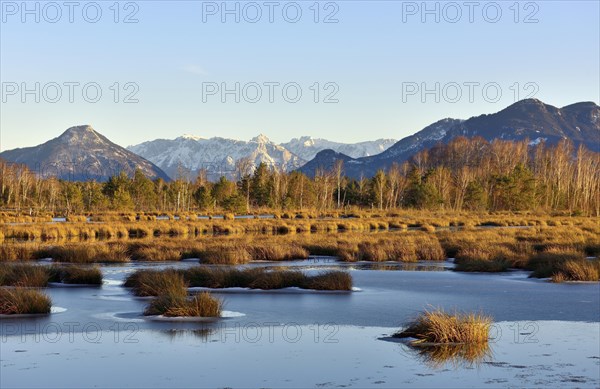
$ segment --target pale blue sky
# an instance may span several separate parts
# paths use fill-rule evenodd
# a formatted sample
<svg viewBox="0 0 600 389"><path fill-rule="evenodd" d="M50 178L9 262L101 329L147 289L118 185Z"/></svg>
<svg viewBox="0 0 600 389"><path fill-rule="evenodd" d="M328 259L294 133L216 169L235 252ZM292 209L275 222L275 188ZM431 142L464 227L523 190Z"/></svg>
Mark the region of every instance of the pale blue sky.
<svg viewBox="0 0 600 389"><path fill-rule="evenodd" d="M402 138L443 117L463 118L498 111L516 101L512 86L519 82L522 98L535 89L523 89L528 81L538 86L534 97L559 107L579 101L600 101L600 10L598 1L556 1L518 2L519 20L516 24L514 2L479 2L470 24L468 10L460 0L462 16L455 24L444 19L454 18L455 10L445 2L439 2L440 22L436 23L431 14L423 24L420 9L410 15L422 2L378 1L320 1L319 23L314 23L314 1L296 2L303 11L299 23L290 23L282 18L282 7L291 2L281 2L275 9L273 24L268 21L268 8L259 0L263 14L258 23L234 22L232 15L222 24L220 14L203 16L203 9L222 2L180 1L141 1L120 3L119 21L134 10L137 23L114 23L113 1L99 1L103 13L98 23L88 23L82 16L83 1L74 11L74 23L68 21L68 8L62 7L62 16L55 24L44 20L55 18L55 9L40 1L40 23L33 21L34 15L22 15L21 2L1 1L0 74L3 90L0 120L1 150L38 144L56 136L72 125L89 124L118 144L125 146L157 138L173 138L185 133L208 137L217 136L248 139L262 132L278 143L305 134L345 142L382 138ZM302 88L302 98L296 104L284 101L280 89L276 89L273 104L267 100L267 87L262 85L263 97L258 103L234 102L231 95L224 104L218 95L202 98L203 82L232 85L236 83L295 82ZM54 98L53 82L99 83L103 96L97 104L84 101L80 87L75 88L74 103L68 102L68 87L61 84L62 98L54 104L47 101ZM436 104L433 95L403 97L403 83L425 84L433 88L435 81L448 88ZM23 103L19 89L14 96L8 92L12 85L34 87L35 81L48 88L38 104L30 94ZM137 103L123 103L127 81L138 85ZM330 89L322 89L326 82L336 83L338 104L321 102ZM493 103L493 89L484 97L480 86L495 82L501 89L502 97ZM497 24L483 18L483 7L493 19L496 3L503 12ZM311 85L320 82L320 103L314 103ZM468 100L466 82L477 82L473 101ZM336 9L337 23L322 23L323 17ZM119 81L121 90L117 104L110 86ZM450 83L460 84L463 96L453 103L455 88ZM536 23L522 22L533 11ZM93 8L88 7L88 17L94 17ZM248 98L254 97L254 89L248 89ZM288 6L289 15L293 16L293 5Z"/></svg>

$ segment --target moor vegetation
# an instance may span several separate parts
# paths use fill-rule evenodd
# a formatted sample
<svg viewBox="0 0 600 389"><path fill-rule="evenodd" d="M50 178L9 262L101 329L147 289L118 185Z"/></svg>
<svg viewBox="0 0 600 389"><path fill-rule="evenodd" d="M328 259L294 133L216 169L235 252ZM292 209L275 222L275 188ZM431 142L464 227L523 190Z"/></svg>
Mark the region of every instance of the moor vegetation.
<svg viewBox="0 0 600 389"><path fill-rule="evenodd" d="M102 285L102 274L99 268L95 267L61 266L51 266L24 264L0 263L0 286L25 287L38 287L47 287L49 282L68 284L98 285Z"/></svg>
<svg viewBox="0 0 600 389"><path fill-rule="evenodd" d="M160 294L148 305L144 312L144 315L162 315L168 317L220 317L222 309L222 302L208 293L204 292L190 297L184 295L174 294Z"/></svg>
<svg viewBox="0 0 600 389"><path fill-rule="evenodd" d="M51 312L51 300L48 296L37 290L33 289L17 287L19 288L0 288L0 315L25 314L46 314Z"/></svg>
<svg viewBox="0 0 600 389"><path fill-rule="evenodd" d="M258 260L281 261L307 258L311 255L333 256L345 262L370 261L376 262L395 261L411 263L423 261L439 261L455 257L456 270L475 272L499 272L514 268L532 271L532 277L553 278L557 281L576 280L596 280L595 271L600 253L600 224L592 218L552 217L529 219L514 218L518 228L477 227L462 225L456 220L441 219L436 222L428 220L441 226L430 232L415 228L388 229L390 225L401 224L409 219L382 219L377 222L377 230L338 230L341 221L316 221L322 230L298 232L292 226L307 226L304 220L286 222L292 232L275 234L234 234L187 236L133 238L114 241L110 240L70 241L65 243L36 241L6 241L0 247L0 260L17 262L51 257L55 262L80 263L93 263L135 261L178 261L184 259L196 259L203 264L243 264ZM236 221L232 223L260 223L264 221ZM482 219L490 226L490 219Z"/></svg>
<svg viewBox="0 0 600 389"><path fill-rule="evenodd" d="M412 344L426 343L435 344L449 344L453 343L458 344L462 343L464 344L487 343L492 322L491 318L482 314L464 313L457 312L453 314L448 313L440 309L434 309L436 310L426 311L405 326L403 330L392 336L399 338L414 338Z"/></svg>
<svg viewBox="0 0 600 389"><path fill-rule="evenodd" d="M214 297L209 293L205 292L192 296L188 296L188 284L181 272L170 269L161 271L155 270L139 270L128 277L124 284L125 287L132 287L135 295L142 297L154 297L144 310L144 315L149 316L161 315L168 317L220 317L223 305L222 301Z"/></svg>
<svg viewBox="0 0 600 389"><path fill-rule="evenodd" d="M352 291L352 278L348 273L340 271L330 271L313 274L306 274L300 271L282 270L270 270L262 268L239 269L233 268L219 268L198 266L193 268L182 270L169 269L163 270L139 270L129 276L124 283L124 287L131 287L134 294L138 296L156 296L172 290L179 290L191 287L213 288L215 289L237 287L244 288L270 290L294 287L305 289L332 291Z"/></svg>

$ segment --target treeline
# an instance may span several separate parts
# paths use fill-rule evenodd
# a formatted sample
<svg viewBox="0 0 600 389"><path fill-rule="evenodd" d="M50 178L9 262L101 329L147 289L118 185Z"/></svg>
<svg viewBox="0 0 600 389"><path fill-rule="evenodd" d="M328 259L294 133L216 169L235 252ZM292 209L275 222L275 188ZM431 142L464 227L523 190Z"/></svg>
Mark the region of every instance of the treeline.
<svg viewBox="0 0 600 389"><path fill-rule="evenodd" d="M572 214L600 216L600 154L580 147L576 150L570 142L564 141L550 147L542 142L532 146L528 141L517 142L497 140L490 143L481 138L458 138L446 145L439 145L417 154L408 162L393 165L386 171L380 171L372 178L353 179L345 176L343 163L339 160L332 169L319 169L312 179L299 172L286 173L263 164L255 168L247 161L241 161L236 170L237 180L229 180L223 176L218 182L210 182L202 170L194 181L182 176L170 183L160 179L152 181L137 170L131 178L124 173L113 176L106 182L73 182L37 176L23 165L15 165L0 160L0 207L19 212L49 212L65 215L111 211L174 212L209 212L224 211L238 213L254 212L258 210L328 210L355 207L382 209L406 208L436 210L513 211L532 210L547 211L566 211Z"/></svg>

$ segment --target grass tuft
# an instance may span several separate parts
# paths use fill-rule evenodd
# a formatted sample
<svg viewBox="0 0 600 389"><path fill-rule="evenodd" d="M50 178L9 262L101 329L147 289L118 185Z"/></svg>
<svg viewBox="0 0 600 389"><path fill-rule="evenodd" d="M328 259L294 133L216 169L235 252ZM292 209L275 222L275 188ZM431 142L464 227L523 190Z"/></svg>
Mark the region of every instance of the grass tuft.
<svg viewBox="0 0 600 389"><path fill-rule="evenodd" d="M466 313L457 313L451 314L447 313L441 309L436 309L431 311L426 311L407 325L405 329L392 336L399 338L415 338L414 344L423 343L433 343L437 344L454 343L463 343L468 344L488 342L489 330L493 320L488 316L482 314Z"/></svg>
<svg viewBox="0 0 600 389"><path fill-rule="evenodd" d="M54 282L58 282L66 284L98 285L102 285L103 279L102 272L98 267L86 268L71 266L66 266L58 267L56 266L49 269L50 275L50 281Z"/></svg>
<svg viewBox="0 0 600 389"><path fill-rule="evenodd" d="M558 283L568 281L600 281L600 260L590 260L584 259L582 260L569 260L560 265L559 269L551 277L552 281Z"/></svg>
<svg viewBox="0 0 600 389"><path fill-rule="evenodd" d="M304 289L352 291L352 279L349 273L338 271L331 271L310 275L297 271L283 270L268 270L263 268L235 269L212 268L201 266L192 268L178 271L170 269L160 271L154 270L139 270L128 277L124 286L133 288L134 295L143 296L154 296L164 294L176 294L185 295L187 286L195 287L216 288L214 289L235 287L268 290L296 287Z"/></svg>
<svg viewBox="0 0 600 389"><path fill-rule="evenodd" d="M11 289L0 288L0 314L6 315L17 314L46 314L51 312L51 299L43 293L34 289L19 288Z"/></svg>
<svg viewBox="0 0 600 389"><path fill-rule="evenodd" d="M125 287L131 287L134 294L141 297L162 295L172 295L187 296L187 284L182 275L178 272L172 269L164 270L140 270L128 276L124 284Z"/></svg>
<svg viewBox="0 0 600 389"><path fill-rule="evenodd" d="M222 309L222 301L214 297L206 291L190 298L184 295L167 293L159 295L148 305L144 312L144 315L163 315L169 317L220 317Z"/></svg>
<svg viewBox="0 0 600 389"><path fill-rule="evenodd" d="M50 278L50 276L46 267L37 265L19 264L0 264L0 286L31 287L46 287Z"/></svg>

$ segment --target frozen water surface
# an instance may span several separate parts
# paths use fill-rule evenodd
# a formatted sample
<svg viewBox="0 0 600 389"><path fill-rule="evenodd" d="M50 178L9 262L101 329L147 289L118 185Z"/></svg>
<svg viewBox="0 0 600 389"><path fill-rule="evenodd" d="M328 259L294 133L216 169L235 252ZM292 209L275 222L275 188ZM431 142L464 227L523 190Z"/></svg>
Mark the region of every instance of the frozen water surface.
<svg viewBox="0 0 600 389"><path fill-rule="evenodd" d="M247 266L282 266L313 272L325 269L346 269L352 273L357 293L215 293L225 300L226 317L215 322L169 322L146 320L140 315L149 300L134 297L120 284L127 275L139 268L188 267L197 265L191 262L171 264L141 263L102 267L106 281L102 287L47 288L54 305L63 308L50 315L30 318L0 319L0 387L144 387L525 387L600 387L600 284L555 284L527 278L525 271L500 274L466 274L449 271L452 262L412 264L341 264L330 258L313 258L306 261L252 264ZM481 310L495 318L489 349L464 351L416 349L388 338L415 314L430 306L471 311Z"/></svg>

